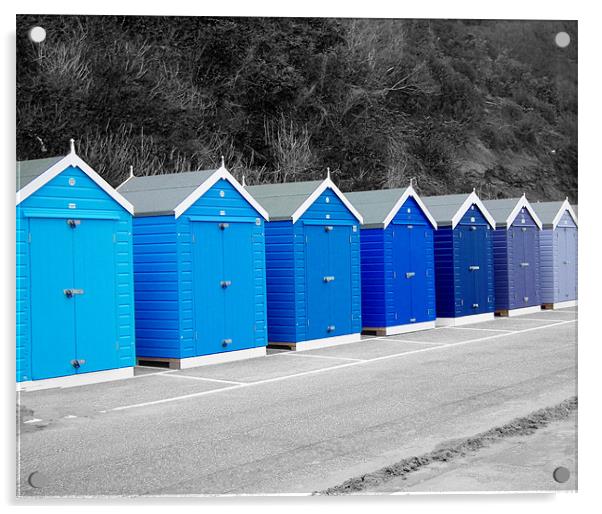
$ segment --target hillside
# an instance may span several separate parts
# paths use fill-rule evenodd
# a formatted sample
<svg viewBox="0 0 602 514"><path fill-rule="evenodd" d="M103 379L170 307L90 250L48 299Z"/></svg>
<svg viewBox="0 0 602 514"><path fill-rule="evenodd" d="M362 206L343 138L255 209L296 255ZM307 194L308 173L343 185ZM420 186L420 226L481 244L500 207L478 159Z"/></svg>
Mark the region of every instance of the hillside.
<svg viewBox="0 0 602 514"><path fill-rule="evenodd" d="M468 191L474 186L486 199L525 193L533 200L577 198L577 22L227 18L208 18L85 16L17 16L17 159L30 159L66 153L70 136L77 140L78 153L115 186L127 176L130 164L138 175L205 168L218 165L220 154L237 177L245 174L249 183L322 178L328 165L344 191L407 185L412 177L423 195ZM40 46L29 41L25 33L32 25L43 25L49 36ZM572 43L564 49L555 45L554 37L560 30L570 33Z"/></svg>

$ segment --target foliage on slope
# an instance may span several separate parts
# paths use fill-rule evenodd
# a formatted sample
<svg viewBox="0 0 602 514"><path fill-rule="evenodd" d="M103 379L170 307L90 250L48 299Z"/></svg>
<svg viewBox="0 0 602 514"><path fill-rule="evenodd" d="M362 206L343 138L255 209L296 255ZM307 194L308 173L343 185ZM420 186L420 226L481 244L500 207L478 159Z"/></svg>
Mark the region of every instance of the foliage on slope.
<svg viewBox="0 0 602 514"><path fill-rule="evenodd" d="M345 190L403 186L413 178L422 194L466 191L474 187L487 198L526 192L535 200L577 195L577 22L224 18L183 18L96 16L24 16L17 17L17 159L29 159L64 153L70 136L77 139L78 152L115 186L122 181L133 164L136 175L216 167L222 154L236 175L246 174L248 183L300 180L323 176L328 165ZM29 27L40 24L48 31L45 43L36 46L25 37ZM573 39L567 48L556 47L553 36L564 29Z"/></svg>

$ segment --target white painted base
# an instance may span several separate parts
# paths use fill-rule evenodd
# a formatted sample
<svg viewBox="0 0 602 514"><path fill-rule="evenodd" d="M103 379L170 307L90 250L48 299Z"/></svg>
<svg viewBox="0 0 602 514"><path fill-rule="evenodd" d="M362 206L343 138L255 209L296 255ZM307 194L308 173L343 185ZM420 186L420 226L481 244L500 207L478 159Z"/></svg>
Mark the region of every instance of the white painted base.
<svg viewBox="0 0 602 514"><path fill-rule="evenodd" d="M454 326L458 326L475 323L491 320L493 320L495 316L493 312L489 313L485 313L465 316L453 318L436 318L436 327Z"/></svg>
<svg viewBox="0 0 602 514"><path fill-rule="evenodd" d="M73 375L39 380L20 382L16 384L17 391L31 391L54 388L65 388L86 385L129 378L134 376L134 367L121 368Z"/></svg>
<svg viewBox="0 0 602 514"><path fill-rule="evenodd" d="M260 347L252 348L221 353L180 359L180 369L184 369L203 366L230 362L252 358L266 356L267 352L265 345Z"/></svg>
<svg viewBox="0 0 602 514"><path fill-rule="evenodd" d="M361 333L355 333L353 334L348 334L326 338L303 341L295 343L295 351L299 351L310 350L352 343L361 341ZM274 342L274 345L278 345L279 343Z"/></svg>
<svg viewBox="0 0 602 514"><path fill-rule="evenodd" d="M532 306L523 308L519 308L508 310L508 317L511 317L534 313L541 312L541 305L535 305L537 306Z"/></svg>
<svg viewBox="0 0 602 514"><path fill-rule="evenodd" d="M574 307L578 305L578 301L577 300L573 300L571 301L567 301L555 303L551 304L553 305L552 309L559 309L571 307Z"/></svg>
<svg viewBox="0 0 602 514"><path fill-rule="evenodd" d="M381 334L384 330L384 335L387 336L413 332L435 328L435 320L431 321L416 323L412 323L394 326L385 327L379 328L365 327L364 330L368 332L372 332L377 331Z"/></svg>

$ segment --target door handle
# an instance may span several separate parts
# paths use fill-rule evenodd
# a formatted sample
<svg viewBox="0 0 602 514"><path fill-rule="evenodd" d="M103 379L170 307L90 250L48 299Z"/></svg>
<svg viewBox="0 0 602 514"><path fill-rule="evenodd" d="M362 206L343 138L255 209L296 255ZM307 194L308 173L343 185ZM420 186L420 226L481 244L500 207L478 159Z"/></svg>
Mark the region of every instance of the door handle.
<svg viewBox="0 0 602 514"><path fill-rule="evenodd" d="M323 279L324 282L327 283L331 282L335 280L335 277L333 276L324 276Z"/></svg>
<svg viewBox="0 0 602 514"><path fill-rule="evenodd" d="M81 220L69 219L68 218L67 223L70 226L68 227L74 228L81 223Z"/></svg>
<svg viewBox="0 0 602 514"><path fill-rule="evenodd" d="M229 223L220 223L219 226L220 229L223 230L224 230L229 227Z"/></svg>
<svg viewBox="0 0 602 514"><path fill-rule="evenodd" d="M230 344L232 343L232 339L230 338L226 339L223 339L222 342L222 347L226 347Z"/></svg>
<svg viewBox="0 0 602 514"><path fill-rule="evenodd" d="M222 288L226 288L230 286L231 285L231 281L226 281L222 280L220 283L220 285Z"/></svg>
<svg viewBox="0 0 602 514"><path fill-rule="evenodd" d="M335 331L335 325L329 325L327 328L327 332L331 332Z"/></svg>
<svg viewBox="0 0 602 514"><path fill-rule="evenodd" d="M79 367L83 365L87 362L83 359L75 359L70 361L71 365L76 369L81 368Z"/></svg>
<svg viewBox="0 0 602 514"><path fill-rule="evenodd" d="M406 278L411 278L415 276L415 272L407 272L406 274Z"/></svg>
<svg viewBox="0 0 602 514"><path fill-rule="evenodd" d="M480 269L480 266L476 265L471 265L470 267L469 265L469 270L472 271L476 271Z"/></svg>
<svg viewBox="0 0 602 514"><path fill-rule="evenodd" d="M329 232L333 230L333 226L325 226L324 229L327 232Z"/></svg>
<svg viewBox="0 0 602 514"><path fill-rule="evenodd" d="M69 298L70 298L75 295L82 295L84 294L84 290L82 289L64 289L63 294Z"/></svg>
<svg viewBox="0 0 602 514"><path fill-rule="evenodd" d="M472 307L476 309L477 307L478 309L479 305L478 303L474 303L473 302Z"/></svg>
<svg viewBox="0 0 602 514"><path fill-rule="evenodd" d="M527 262L524 262L520 263L520 266L523 267L528 267L529 265L529 263Z"/></svg>

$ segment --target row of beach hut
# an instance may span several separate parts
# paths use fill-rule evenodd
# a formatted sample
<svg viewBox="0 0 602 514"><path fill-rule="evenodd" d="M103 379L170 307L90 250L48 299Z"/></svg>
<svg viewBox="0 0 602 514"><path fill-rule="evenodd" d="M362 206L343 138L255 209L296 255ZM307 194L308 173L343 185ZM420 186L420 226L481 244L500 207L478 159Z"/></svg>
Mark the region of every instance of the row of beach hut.
<svg viewBox="0 0 602 514"><path fill-rule="evenodd" d="M100 381L132 376L134 363L181 368L265 355L267 344L299 350L359 341L362 332L386 335L431 328L437 325L458 325L536 309L575 305L577 297L577 216L567 201L531 203L525 198L483 201L474 193L421 198L412 188L342 193L328 175L325 180L252 186L241 185L223 166L215 170L128 178L116 191L75 153L73 142L68 156L17 162L16 275L17 324L16 365L18 388L38 388Z"/></svg>

